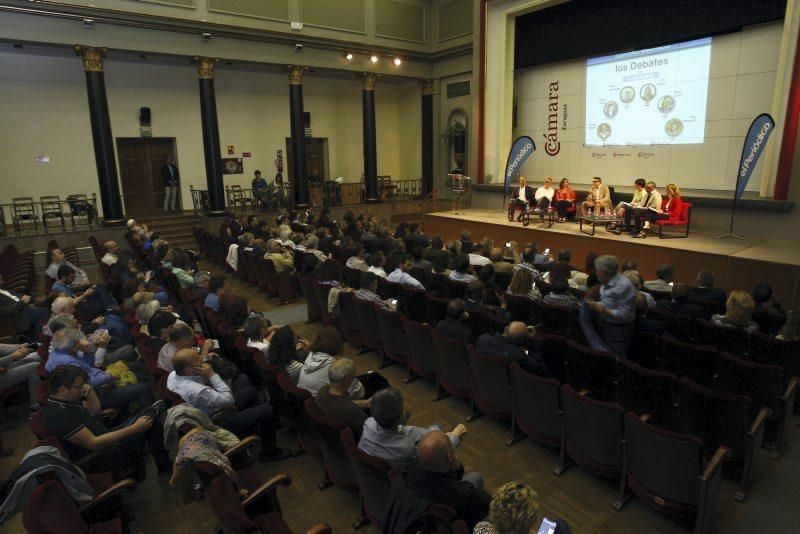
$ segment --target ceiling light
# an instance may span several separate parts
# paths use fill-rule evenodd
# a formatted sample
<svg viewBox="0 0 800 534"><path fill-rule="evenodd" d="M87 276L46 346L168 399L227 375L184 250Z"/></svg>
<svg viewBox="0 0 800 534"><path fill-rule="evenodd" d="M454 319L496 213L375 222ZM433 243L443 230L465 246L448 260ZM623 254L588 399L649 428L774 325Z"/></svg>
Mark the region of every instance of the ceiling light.
<svg viewBox="0 0 800 534"><path fill-rule="evenodd" d="M398 57L396 57L393 62L395 66L400 66L402 62L402 60Z"/></svg>
<svg viewBox="0 0 800 534"><path fill-rule="evenodd" d="M372 55L370 58L370 61L373 63L377 63L378 61L378 57L376 55Z"/></svg>
<svg viewBox="0 0 800 534"><path fill-rule="evenodd" d="M353 58L354 57L352 53L349 52L345 54L345 58L347 61L351 61Z"/></svg>

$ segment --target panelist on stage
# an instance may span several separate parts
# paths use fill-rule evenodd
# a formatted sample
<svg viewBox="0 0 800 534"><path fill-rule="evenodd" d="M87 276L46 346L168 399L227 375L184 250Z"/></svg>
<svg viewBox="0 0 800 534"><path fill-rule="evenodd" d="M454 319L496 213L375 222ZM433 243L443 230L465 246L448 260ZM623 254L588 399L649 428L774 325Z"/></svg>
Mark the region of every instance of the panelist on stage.
<svg viewBox="0 0 800 534"><path fill-rule="evenodd" d="M514 212L518 209L522 210L516 221L521 221L522 214L528 205L534 201L534 191L532 187L526 185L526 178L523 176L519 176L519 185L512 189L511 198L508 210L508 215L509 221L513 220Z"/></svg>
<svg viewBox="0 0 800 534"><path fill-rule="evenodd" d="M606 210L610 212L612 208L610 193L608 187L602 184L602 180L599 176L592 179L592 188L587 196L587 200L582 203L582 213L584 217L588 213L589 209L593 209L595 213L599 213L600 210Z"/></svg>
<svg viewBox="0 0 800 534"><path fill-rule="evenodd" d="M641 207L644 201L646 181L640 177L634 181L634 192L630 203L620 202L615 209L615 213L618 218L624 218L623 229L628 230L630 227L634 208ZM613 230L617 228L617 224L612 224L608 229Z"/></svg>
<svg viewBox="0 0 800 534"><path fill-rule="evenodd" d="M631 236L639 238L646 237L646 232L643 225L649 228L649 222L644 218L645 212L660 213L661 211L662 197L656 189L656 184L652 181L648 181L645 187L645 197L641 206L633 209L634 217L634 224L630 229Z"/></svg>
<svg viewBox="0 0 800 534"><path fill-rule="evenodd" d="M558 213L558 222L566 222L568 210L575 207L576 195L574 190L569 185L569 181L566 177L560 181L558 189L555 192L554 197L555 207Z"/></svg>
<svg viewBox="0 0 800 534"><path fill-rule="evenodd" d="M668 219L677 221L680 217L683 203L678 186L675 184L669 184L666 186L667 194L667 199L663 202L660 195L655 189L655 184L651 182L648 185L652 184L654 196L649 199L652 205L653 199L657 195L657 200L658 212L651 209L644 209L636 210L635 214L635 228L640 228L638 233L633 237L640 238L646 238L651 222L659 220L664 220ZM642 207L646 207L648 203L647 199Z"/></svg>
<svg viewBox="0 0 800 534"><path fill-rule="evenodd" d="M555 191L552 187L552 179L549 177L545 177L543 186L536 189L535 196L534 196L536 203L536 208L542 212L547 210L550 206L554 196ZM544 214L539 214L542 219Z"/></svg>

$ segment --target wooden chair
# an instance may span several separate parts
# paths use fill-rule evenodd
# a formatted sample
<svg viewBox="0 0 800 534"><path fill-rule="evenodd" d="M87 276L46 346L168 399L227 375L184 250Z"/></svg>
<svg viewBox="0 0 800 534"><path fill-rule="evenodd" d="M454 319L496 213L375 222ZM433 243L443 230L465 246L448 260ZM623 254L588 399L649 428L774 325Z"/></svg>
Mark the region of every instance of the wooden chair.
<svg viewBox="0 0 800 534"><path fill-rule="evenodd" d="M400 308L404 315L408 316L411 320L419 322L424 322L428 320L428 309L426 301L426 290L413 288L409 286L402 286L400 297Z"/></svg>
<svg viewBox="0 0 800 534"><path fill-rule="evenodd" d="M407 367L409 352L408 340L403 329L401 322L402 315L399 312L385 309L381 306L374 306L374 310L377 318L378 329L382 340L381 345L383 348L383 360L381 367L392 363L386 360L403 364Z"/></svg>
<svg viewBox="0 0 800 534"><path fill-rule="evenodd" d="M572 340L567 340L565 353L566 369L566 382L579 390L588 389L595 398L611 401L616 399L616 358L611 354L590 349Z"/></svg>
<svg viewBox="0 0 800 534"><path fill-rule="evenodd" d="M339 329L339 323L338 316L334 316L329 310L328 305L328 299L332 286L327 284L322 284L315 280L312 280L312 285L317 296L317 299L320 305L321 318L324 324L328 326L332 326Z"/></svg>
<svg viewBox="0 0 800 534"><path fill-rule="evenodd" d="M678 395L680 431L700 438L704 444L704 457L709 460L719 446L727 446L731 451L731 469L727 469L724 475L739 479L739 488L735 495L737 501L744 501L751 486L758 474L760 465L760 457L758 453L762 445L766 423L771 411L766 407L756 410L753 401L748 397L719 392L699 385L683 377L679 382Z"/></svg>
<svg viewBox="0 0 800 534"><path fill-rule="evenodd" d="M511 316L511 320L516 321L521 321L530 324L535 321L534 317L537 317L532 299L523 295L513 295L506 292L505 297L507 306L507 310Z"/></svg>
<svg viewBox="0 0 800 534"><path fill-rule="evenodd" d="M562 440L562 429L561 425L559 391L561 384L555 379L540 377L526 371L520 367L518 363L514 362L509 367L513 405L511 437L505 442L508 447L523 437L515 435L517 426L526 435L539 442L552 447L559 447Z"/></svg>
<svg viewBox="0 0 800 534"><path fill-rule="evenodd" d="M298 278L301 290L306 301L307 313L307 323L310 323L321 320L322 316L321 305L318 295L314 288L313 284L314 282L311 277L307 275L299 274ZM325 304L327 308L327 302Z"/></svg>
<svg viewBox="0 0 800 534"><path fill-rule="evenodd" d="M617 372L619 396L619 404L638 415L651 414L656 424L663 428L674 428L675 422L678 377L672 373L652 370L640 366L626 358L619 358Z"/></svg>
<svg viewBox="0 0 800 534"><path fill-rule="evenodd" d="M591 472L614 481L619 481L619 500L615 502L615 507L620 506L624 497L625 481L623 470L624 410L620 405L596 400L576 392L569 384L562 385L560 397L562 413L563 437L561 446L560 463L554 472L558 477L574 463Z"/></svg>
<svg viewBox="0 0 800 534"><path fill-rule="evenodd" d="M327 415L317 406L314 397L309 397L304 402L305 409L319 437L319 448L321 449L325 467L329 479L336 486L354 495L358 495L358 484L347 454L341 441L339 435L346 427L345 423L338 419Z"/></svg>
<svg viewBox="0 0 800 534"><path fill-rule="evenodd" d="M355 296L350 292L342 292L339 297L339 304L341 315L341 331L346 341L355 348L360 350L363 347L361 339L358 317L355 306Z"/></svg>
<svg viewBox="0 0 800 534"><path fill-rule="evenodd" d="M625 415L625 471L627 484L640 499L653 508L670 516L695 522L694 534L704 534L711 531L715 517L716 502L721 484L723 462L730 456L730 450L725 447L718 447L704 468L703 442L695 436L673 433L648 424L648 416L639 417L630 412Z"/></svg>
<svg viewBox="0 0 800 534"><path fill-rule="evenodd" d="M42 226L45 231L53 225L48 223L55 221L63 232L65 229L65 219L63 211L62 212L60 197L57 195L48 195L40 197L41 216Z"/></svg>
<svg viewBox="0 0 800 534"><path fill-rule="evenodd" d="M344 285L353 289L356 290L360 288L360 278L362 271L344 266L343 269L343 273Z"/></svg>
<svg viewBox="0 0 800 534"><path fill-rule="evenodd" d="M743 328L723 326L719 326L710 321L696 317L694 331L695 342L700 345L709 345L714 347L720 352L726 352L736 355L745 355L749 344L749 333Z"/></svg>
<svg viewBox="0 0 800 534"><path fill-rule="evenodd" d="M716 349L712 346L680 342L669 335L665 335L660 338L659 351L659 369L673 373L680 377L687 377L696 383L708 385L710 384L716 369Z"/></svg>
<svg viewBox="0 0 800 534"><path fill-rule="evenodd" d="M428 379L435 380L437 375L435 348L432 340L431 327L426 323L420 323L412 320L405 315L401 315L400 319L408 344L408 373L407 383L414 380L420 376Z"/></svg>
<svg viewBox="0 0 800 534"><path fill-rule="evenodd" d="M472 381L473 401L480 413L485 414L496 420L507 421L512 420L513 406L511 390L511 384L508 370L509 360L505 358L483 354L470 345L467 351L469 370ZM471 419L475 418L474 414Z"/></svg>
<svg viewBox="0 0 800 534"><path fill-rule="evenodd" d="M435 296L430 293L426 293L425 297L427 302L428 314L428 322L434 326L446 317L446 309L450 299L445 297L441 297Z"/></svg>
<svg viewBox="0 0 800 534"><path fill-rule="evenodd" d="M359 492L362 497L362 504L365 515L374 526L380 529L382 520L388 510L391 503L391 487L388 473L392 470L391 464L385 460L365 453L359 449L356 442L351 429L347 427L340 432L340 440L350 461L352 469L358 482Z"/></svg>
<svg viewBox="0 0 800 534"><path fill-rule="evenodd" d="M383 358L383 346L382 339L379 328L377 328L377 322L376 305L372 302L354 297L353 301L359 328L362 348L373 349Z"/></svg>
<svg viewBox="0 0 800 534"><path fill-rule="evenodd" d="M12 199L12 221L16 233L20 233L23 225L27 225L29 230L32 224L34 228L38 233L39 226L39 222L36 210L36 205L33 200L33 197L16 197Z"/></svg>
<svg viewBox="0 0 800 534"><path fill-rule="evenodd" d="M435 350L437 365L437 397L433 400L439 400L449 394L462 399L468 399L472 407L472 396L471 381L466 344L444 337L435 330L431 330L432 339Z"/></svg>
<svg viewBox="0 0 800 534"><path fill-rule="evenodd" d="M784 387L784 369L777 365L768 365L749 362L723 352L717 355L717 370L713 384L714 389L728 393L746 396L753 400L756 411L765 406L772 411L766 425L764 440L772 450L771 458L775 460L779 459L786 446L798 385L798 377L790 377Z"/></svg>

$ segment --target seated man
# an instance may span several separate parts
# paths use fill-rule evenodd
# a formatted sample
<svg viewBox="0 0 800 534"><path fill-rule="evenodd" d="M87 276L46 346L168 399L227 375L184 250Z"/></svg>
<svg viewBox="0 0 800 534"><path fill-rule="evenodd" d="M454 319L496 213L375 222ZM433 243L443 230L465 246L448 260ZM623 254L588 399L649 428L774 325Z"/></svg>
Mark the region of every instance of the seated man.
<svg viewBox="0 0 800 534"><path fill-rule="evenodd" d="M118 361L124 361L131 370L137 370L142 367L134 365L137 361L138 355L133 346L121 343L110 336L108 330L98 329L88 337L80 330L79 324L73 315L59 314L51 317L44 329L47 335L53 336L57 332L65 328L72 328L78 330L80 341L80 349L77 356L85 361L90 365L97 367L104 367ZM54 350L51 345L50 351Z"/></svg>
<svg viewBox="0 0 800 534"><path fill-rule="evenodd" d="M377 293L377 287L378 279L376 275L370 272L363 272L360 277L360 288L353 293L355 297L378 304L384 308L390 310L396 310L396 305L391 304L391 299L383 300Z"/></svg>
<svg viewBox="0 0 800 534"><path fill-rule="evenodd" d="M450 440L445 433L435 430L422 437L417 446L417 458L412 461L406 476L407 487L423 498L431 502L448 506L456 512L457 516L465 521L471 533L477 523L487 516L491 499L490 495L483 490L483 477L477 472L466 473L463 466L456 456Z"/></svg>
<svg viewBox="0 0 800 534"><path fill-rule="evenodd" d="M543 186L536 189L535 193L536 209L542 212L547 210L551 205L555 191L552 187L552 180L549 176L544 179ZM543 220L543 213L539 215Z"/></svg>
<svg viewBox="0 0 800 534"><path fill-rule="evenodd" d="M411 256L405 255L398 267L387 276L386 281L398 283L418 289L425 290L424 286L415 278L409 274L408 274L412 267L412 261Z"/></svg>
<svg viewBox="0 0 800 534"><path fill-rule="evenodd" d="M119 251L119 245L115 241L111 240L103 243L103 249L105 253L101 260L102 263L110 267L116 263L117 263Z"/></svg>
<svg viewBox="0 0 800 534"><path fill-rule="evenodd" d="M598 215L603 210L610 212L612 208L612 203L609 188L602 183L601 177L594 177L592 180L592 187L587 196L587 200L582 203L581 208L584 217L591 210Z"/></svg>
<svg viewBox="0 0 800 534"><path fill-rule="evenodd" d="M403 409L404 403L400 390L392 388L387 388L376 393L371 399L370 408L372 416L363 423L363 432L358 443L359 449L370 455L387 460L392 466L407 470L416 455L418 442L430 432L441 430L436 425L426 428L418 427L404 424L408 416ZM452 432L446 434L454 448L460 444L461 437L467 433L467 428L459 423Z"/></svg>
<svg viewBox="0 0 800 534"><path fill-rule="evenodd" d="M236 407L236 411L223 415L223 426L241 438L253 434L260 436L262 445L258 461L265 462L279 461L288 457L289 453L278 448L276 444L276 415L269 403L260 403L256 394L256 389L251 386L241 389L234 394L212 367L203 361L200 355L193 349L180 349L173 357L174 370L168 375L167 386L169 390L181 397L184 401L210 415Z"/></svg>
<svg viewBox="0 0 800 534"><path fill-rule="evenodd" d="M438 271L446 268L449 262L449 254L444 248L444 243L441 237L436 236L431 239L430 246L424 253L424 258L430 262L434 270Z"/></svg>
<svg viewBox="0 0 800 534"><path fill-rule="evenodd" d="M533 188L527 185L526 177L520 175L517 187L512 187L508 211L508 220L512 222L515 210L520 210L520 214L516 219L521 222L523 213L535 200L534 197L535 194ZM471 242L469 247L465 252L467 253L471 251ZM462 243L464 242L462 232Z"/></svg>
<svg viewBox="0 0 800 534"><path fill-rule="evenodd" d="M83 370L70 364L56 367L49 376L47 385L49 393L47 403L41 408L42 422L49 434L58 437L72 460L77 461L91 452L116 444L121 447L118 454L112 455L115 465L109 466L112 471L121 470L131 465L133 458L141 454L143 442L147 444L156 464L159 480L167 480L172 470L172 465L163 444L163 427L161 421L155 421L149 416L139 417L129 425L110 430L97 417L102 409L102 404Z"/></svg>
<svg viewBox="0 0 800 534"><path fill-rule="evenodd" d="M503 250L500 248L493 248L490 255L490 259L495 270L495 273L501 273L510 277L513 272L513 264L507 261L504 256Z"/></svg>
<svg viewBox="0 0 800 534"><path fill-rule="evenodd" d="M435 328L436 332L449 339L466 343L472 343L474 339L473 332L465 325L465 321L468 319L469 315L466 309L466 303L461 298L451 299L447 306L445 318L440 321Z"/></svg>
<svg viewBox="0 0 800 534"><path fill-rule="evenodd" d="M78 292L83 290L89 288L92 284L88 277L87 273L67 260L64 252L60 249L53 249L51 252L51 262L44 273L53 280L58 280L58 269L63 265L71 267L75 273L75 277L71 285L73 291Z"/></svg>
<svg viewBox="0 0 800 534"><path fill-rule="evenodd" d="M29 399L31 412L38 410L39 406L35 393L37 388L41 381L36 371L41 361L35 348L31 348L26 345L7 344L3 343L0 347L0 393L5 391L24 382L28 383Z"/></svg>
<svg viewBox="0 0 800 534"><path fill-rule="evenodd" d="M522 368L531 373L544 377L552 377L552 374L541 356L538 344L534 338L536 331L534 327L519 321L514 321L504 328L504 334L497 332L493 334L485 333L478 338L476 348L480 353L490 356L502 357L513 361L517 361Z"/></svg>
<svg viewBox="0 0 800 534"><path fill-rule="evenodd" d="M634 216L634 224L630 229L631 236L639 236L645 226L649 226L649 221L645 216L648 210L655 210L660 213L662 205L662 195L657 191L655 182L649 180L645 187L645 195L643 200L641 206L632 209Z"/></svg>
<svg viewBox="0 0 800 534"><path fill-rule="evenodd" d="M672 315L684 315L692 318L702 316L702 308L696 305L688 302L689 288L685 283L678 283L672 288L671 299L660 299L656 301L656 310Z"/></svg>
<svg viewBox="0 0 800 534"><path fill-rule="evenodd" d="M136 405L137 409L145 408L153 403L153 396L149 384L145 383L131 384L119 387L115 386L115 377L93 366L84 359L78 356L83 346L80 333L76 328L63 328L54 334L51 343L52 351L45 365L45 369L49 372L53 372L57 367L64 365L71 365L82 369L87 376L86 381L95 389L103 409L112 408L127 408L132 405Z"/></svg>
<svg viewBox="0 0 800 534"><path fill-rule="evenodd" d="M671 292L673 287L674 279L674 267L669 264L659 264L657 270L657 279L646 281L643 284L644 288L652 291L667 292Z"/></svg>
<svg viewBox="0 0 800 534"><path fill-rule="evenodd" d="M385 256L382 251L378 250L370 254L369 259L369 267L366 271L383 278L387 278L387 274L385 268L387 261Z"/></svg>
<svg viewBox="0 0 800 534"><path fill-rule="evenodd" d="M353 244L353 256L349 257L344 265L349 268L358 270L363 272L368 270L369 266L365 260L365 256L366 256L363 245L359 243Z"/></svg>
<svg viewBox="0 0 800 534"><path fill-rule="evenodd" d="M48 315L48 311L46 307L36 305L30 295L15 293L6 289L0 288L0 317L6 317L11 320L18 334L26 333L33 330L37 338L41 327L38 323ZM0 286L4 286L4 280L0 274Z"/></svg>
<svg viewBox="0 0 800 534"><path fill-rule="evenodd" d="M752 296L755 307L752 316L752 320L759 325L759 331L767 335L772 336L776 336L786 322L787 318L786 312L782 305L777 302L773 299L773 290L770 284L763 282L759 282L752 291Z"/></svg>
<svg viewBox="0 0 800 534"><path fill-rule="evenodd" d="M228 289L227 278L223 275L216 275L211 278L208 285L208 292L204 300L204 306L210 308L215 312L219 312L220 308L219 300Z"/></svg>
<svg viewBox="0 0 800 534"><path fill-rule="evenodd" d="M353 382L357 380L355 366L352 360L345 358L341 358L331 363L328 369L329 384L323 385L319 390L315 398L315 402L322 412L329 416L339 419L352 429L356 442L360 438L364 424L367 419L364 409L370 406L370 400L354 400L350 398L349 390Z"/></svg>
<svg viewBox="0 0 800 534"><path fill-rule="evenodd" d="M264 258L272 261L278 274L287 271L291 274L295 272L294 257L291 252L282 247L275 239L270 239L267 243L267 248L268 252L264 255Z"/></svg>
<svg viewBox="0 0 800 534"><path fill-rule="evenodd" d="M700 304L704 302L710 301L716 304L717 312L724 312L727 300L727 295L724 289L714 287L715 279L715 275L713 271L709 270L702 270L698 272L696 287L689 287L689 302Z"/></svg>
<svg viewBox="0 0 800 534"><path fill-rule="evenodd" d="M645 193L644 189L647 181L642 178L637 178L634 183L634 191L630 202L620 202L615 209L615 215L619 218L623 218L624 222L622 226L625 230L629 229L635 208L641 207L645 197ZM614 230L619 226L615 223L609 227L609 230Z"/></svg>

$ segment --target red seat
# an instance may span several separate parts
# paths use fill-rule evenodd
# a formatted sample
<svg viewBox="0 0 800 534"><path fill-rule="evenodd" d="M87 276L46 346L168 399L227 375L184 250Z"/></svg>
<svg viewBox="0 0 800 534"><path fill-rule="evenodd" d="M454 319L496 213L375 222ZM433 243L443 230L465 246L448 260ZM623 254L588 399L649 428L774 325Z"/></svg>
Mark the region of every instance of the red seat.
<svg viewBox="0 0 800 534"><path fill-rule="evenodd" d="M681 209L680 213L677 219L667 219L655 221L652 223L658 226L659 232L658 234L659 238L674 237L688 237L690 225L692 204L688 202L682 202L680 207ZM665 226L685 226L685 231L683 235L678 234L676 235L666 235L662 233Z"/></svg>

